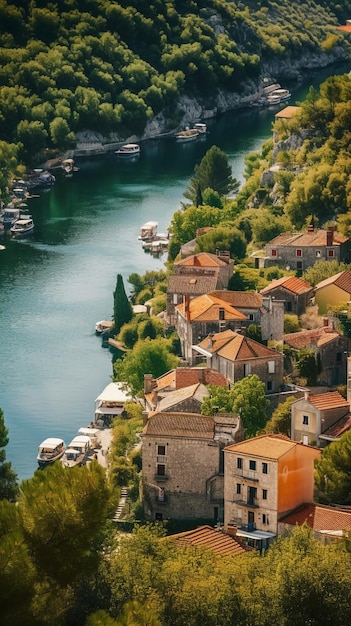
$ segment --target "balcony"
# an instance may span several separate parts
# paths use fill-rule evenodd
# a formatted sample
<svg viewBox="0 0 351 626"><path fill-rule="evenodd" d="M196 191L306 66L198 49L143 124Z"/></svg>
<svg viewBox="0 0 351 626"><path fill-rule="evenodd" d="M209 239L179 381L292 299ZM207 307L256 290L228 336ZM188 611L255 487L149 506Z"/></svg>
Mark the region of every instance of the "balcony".
<svg viewBox="0 0 351 626"><path fill-rule="evenodd" d="M162 474L155 474L154 477L155 481L158 482L164 482L168 480L169 476L166 474L160 475Z"/></svg>
<svg viewBox="0 0 351 626"><path fill-rule="evenodd" d="M255 482L259 482L259 476L257 471L253 470L236 468L234 472L233 473L234 478L239 477L246 480Z"/></svg>
<svg viewBox="0 0 351 626"><path fill-rule="evenodd" d="M241 518L232 518L227 526L231 527L235 527L239 530L248 532L252 532L256 530L256 523L252 522L247 523L243 523Z"/></svg>
<svg viewBox="0 0 351 626"><path fill-rule="evenodd" d="M258 498L249 498L245 500L239 497L237 498L233 498L233 503L234 503L240 506L251 508L259 508Z"/></svg>

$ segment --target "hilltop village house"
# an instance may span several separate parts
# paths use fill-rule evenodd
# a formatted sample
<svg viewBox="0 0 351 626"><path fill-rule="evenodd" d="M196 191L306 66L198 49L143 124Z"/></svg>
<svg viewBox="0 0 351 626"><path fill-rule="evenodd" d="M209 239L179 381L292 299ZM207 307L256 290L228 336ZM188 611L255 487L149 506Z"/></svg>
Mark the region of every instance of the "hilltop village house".
<svg viewBox="0 0 351 626"><path fill-rule="evenodd" d="M167 412L150 415L142 432L143 494L143 503L145 516L147 520L178 519L195 519L215 522L223 520L224 457L223 447L240 439L243 435L240 417L233 414L217 414L213 417L196 414Z"/></svg>
<svg viewBox="0 0 351 626"><path fill-rule="evenodd" d="M349 257L350 242L349 238L335 231L334 227L330 227L326 230L321 229L315 230L313 226L309 226L307 232L301 233L282 233L269 242L266 246L266 255L264 261L264 267L275 265L284 266L292 270L297 270L301 272L310 267L318 260L327 260L348 261Z"/></svg>
<svg viewBox="0 0 351 626"><path fill-rule="evenodd" d="M320 394L311 394L306 390L304 397L297 400L291 405L291 439L307 445L312 445L320 447L325 447L329 442L334 440L338 437L338 433L342 434L350 428L350 403L337 391Z"/></svg>
<svg viewBox="0 0 351 626"><path fill-rule="evenodd" d="M320 458L321 450L295 442L281 435L264 435L227 446L224 451L224 529L230 532L233 528L237 536L253 547L264 549L277 536L279 520L302 504L313 501L314 483L314 461Z"/></svg>
<svg viewBox="0 0 351 626"><path fill-rule="evenodd" d="M291 276L286 276L273 281L259 292L264 296L270 296L270 297L284 302L284 307L285 313L291 313L299 316L303 314L308 306L311 305L314 292L313 287L307 282L297 277Z"/></svg>
<svg viewBox="0 0 351 626"><path fill-rule="evenodd" d="M200 295L210 292L216 289L223 289L228 287L229 280L233 274L234 264L234 260L230 258L229 252L221 251L218 250L215 255L210 253L204 252L189 256L174 263L173 272L168 279L167 292L166 318L169 325L175 325L175 306L182 303L185 297L193 298Z"/></svg>
<svg viewBox="0 0 351 626"><path fill-rule="evenodd" d="M351 299L351 271L342 271L318 283L315 288L315 302L318 306L319 314L326 314L329 308L333 306L340 305L340 303L349 303Z"/></svg>
<svg viewBox="0 0 351 626"><path fill-rule="evenodd" d="M323 543L328 543L332 540L339 539L345 536L346 532L348 536L351 530L351 510L339 508L312 503L306 503L294 511L281 518L278 524L278 534L282 535L293 530L296 525L300 525L307 524L312 530L316 538Z"/></svg>
<svg viewBox="0 0 351 626"><path fill-rule="evenodd" d="M351 339L327 326L321 328L287 334L283 336L283 343L296 350L300 350L306 348L313 350L321 365L321 370L318 376L319 382L332 386L346 384L346 368L348 353L351 347Z"/></svg>
<svg viewBox="0 0 351 626"><path fill-rule="evenodd" d="M194 353L198 353L202 359L206 357L207 365L216 369L228 379L233 384L250 374L257 374L265 386L267 394L279 391L283 385L284 363L284 355L272 349L241 334L236 333L230 329L219 333L210 335L198 344L193 346Z"/></svg>

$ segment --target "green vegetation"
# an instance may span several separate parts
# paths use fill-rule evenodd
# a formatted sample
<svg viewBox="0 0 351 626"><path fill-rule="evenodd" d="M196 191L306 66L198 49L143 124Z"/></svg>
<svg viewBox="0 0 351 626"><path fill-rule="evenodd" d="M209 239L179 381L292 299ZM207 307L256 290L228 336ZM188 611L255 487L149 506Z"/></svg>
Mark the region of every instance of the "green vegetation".
<svg viewBox="0 0 351 626"><path fill-rule="evenodd" d="M129 301L125 291L124 284L122 276L118 273L117 280L115 290L113 295L114 299L114 330L117 334L120 332L122 325L128 323L132 318L133 312L132 307Z"/></svg>
<svg viewBox="0 0 351 626"><path fill-rule="evenodd" d="M2 410L0 407L0 500L6 499L9 500L15 500L18 493L17 476L15 472L13 471L11 463L6 461L6 453L5 448L9 442L8 435L8 430L5 424L4 415Z"/></svg>
<svg viewBox="0 0 351 626"><path fill-rule="evenodd" d="M328 504L351 505L351 431L348 431L338 440L329 444L323 451L321 459L316 462L315 475L315 481L320 502Z"/></svg>

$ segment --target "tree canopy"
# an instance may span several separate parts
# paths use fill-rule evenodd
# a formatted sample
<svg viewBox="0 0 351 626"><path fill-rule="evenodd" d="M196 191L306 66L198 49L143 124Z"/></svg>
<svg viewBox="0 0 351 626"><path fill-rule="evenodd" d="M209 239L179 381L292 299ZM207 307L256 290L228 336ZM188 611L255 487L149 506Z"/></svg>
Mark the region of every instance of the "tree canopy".
<svg viewBox="0 0 351 626"><path fill-rule="evenodd" d="M348 431L338 440L329 444L323 451L322 457L316 462L315 475L315 480L320 500L325 503L330 503L351 505L351 432Z"/></svg>
<svg viewBox="0 0 351 626"><path fill-rule="evenodd" d="M117 280L115 290L113 295L114 299L114 329L117 335L119 333L123 324L128 323L131 319L133 314L133 310L125 291L123 279L121 274L117 274Z"/></svg>

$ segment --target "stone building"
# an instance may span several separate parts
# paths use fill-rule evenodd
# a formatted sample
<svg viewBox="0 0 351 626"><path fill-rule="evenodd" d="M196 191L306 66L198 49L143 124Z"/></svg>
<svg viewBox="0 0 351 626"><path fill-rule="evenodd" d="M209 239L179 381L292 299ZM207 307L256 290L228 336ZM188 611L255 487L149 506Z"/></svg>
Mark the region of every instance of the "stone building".
<svg viewBox="0 0 351 626"><path fill-rule="evenodd" d="M193 351L207 360L207 365L212 367L222 374L233 384L251 374L256 374L265 385L267 394L279 391L283 385L284 367L284 355L268 347L241 334L228 330L219 333L210 335L198 344L193 346Z"/></svg>
<svg viewBox="0 0 351 626"><path fill-rule="evenodd" d="M295 276L286 276L273 281L259 292L264 296L269 296L277 300L284 302L284 309L285 313L291 313L300 316L306 311L306 307L310 305L314 292L313 287L307 282Z"/></svg>
<svg viewBox="0 0 351 626"><path fill-rule="evenodd" d="M279 235L269 242L266 246L265 266L277 265L289 267L289 269L296 270L301 272L310 267L318 260L327 260L348 261L349 257L350 242L349 238L335 231L334 227L330 227L326 230L321 229L315 230L313 226L309 226L307 232L297 233L287 232Z"/></svg>
<svg viewBox="0 0 351 626"><path fill-rule="evenodd" d="M144 512L147 520L176 519L206 520L213 523L223 520L223 502L224 466L223 447L243 437L240 416L221 414L212 417L188 413L155 413L149 417L142 433L143 497Z"/></svg>
<svg viewBox="0 0 351 626"><path fill-rule="evenodd" d="M196 383L171 391L158 393L155 391L151 394L145 395L146 406L145 408L150 412L183 412L200 413L203 400L210 395L209 391L205 385L201 383Z"/></svg>
<svg viewBox="0 0 351 626"><path fill-rule="evenodd" d="M320 457L321 451L291 440L281 435L269 435L260 436L228 446L224 451L224 507L225 511L224 524L225 531L235 527L237 536L253 547L265 549L278 532L278 524L279 520L300 505L313 501L314 485L314 461Z"/></svg>
<svg viewBox="0 0 351 626"><path fill-rule="evenodd" d="M350 403L337 391L324 393L315 395L306 391L304 397L297 400L291 405L291 439L308 445L316 445L323 448L331 439L328 435L324 439L324 434L333 426L343 418L349 417L350 407Z"/></svg>

